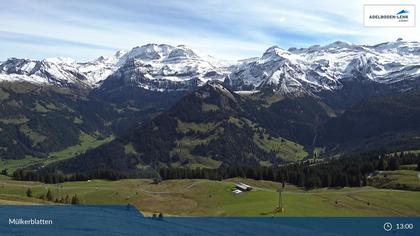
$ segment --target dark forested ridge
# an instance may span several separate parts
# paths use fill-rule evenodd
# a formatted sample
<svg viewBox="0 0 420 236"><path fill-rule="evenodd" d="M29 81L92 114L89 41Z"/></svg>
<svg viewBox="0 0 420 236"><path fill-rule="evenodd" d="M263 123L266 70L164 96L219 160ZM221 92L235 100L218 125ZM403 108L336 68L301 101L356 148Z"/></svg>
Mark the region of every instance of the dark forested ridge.
<svg viewBox="0 0 420 236"><path fill-rule="evenodd" d="M32 157L45 158L52 152L58 151L80 143L80 137L84 134L99 139L112 135L119 135L124 133L133 126L137 126L142 121L147 120L163 111L180 99L182 93L169 94L157 92L150 92L143 89L125 86L124 88L118 87L113 90L103 87L91 91L83 88L75 87L60 88L52 86L45 86L26 83L19 83L1 82L0 87L0 159L22 159L28 156Z"/></svg>
<svg viewBox="0 0 420 236"><path fill-rule="evenodd" d="M269 106L264 109L257 105L247 107L247 109L256 109L250 112L251 116L253 117L265 128L276 134L294 141L310 148L316 140L320 127L330 118L335 115L333 110L320 99L311 97L286 97L278 101L274 102Z"/></svg>
<svg viewBox="0 0 420 236"><path fill-rule="evenodd" d="M371 150L380 148L389 151L418 149L420 146L420 141L419 137L420 131L420 91L416 90L399 94L395 94L390 96L383 96L361 101L348 109L341 115L328 121L323 127L323 132L320 136L319 143L329 145L332 149L336 148L343 152Z"/></svg>
<svg viewBox="0 0 420 236"><path fill-rule="evenodd" d="M274 164L279 164L285 161L281 156L275 154L270 148L265 146L265 142L273 142L281 145L281 137L275 137L253 120L247 119L248 115L243 108L247 100L217 84L205 86L185 97L178 103L167 111L124 136L112 142L67 161L56 164L52 167L67 173L71 173L75 171L90 171L100 168L133 171L139 167L148 167L159 168L165 166L182 166L201 165L216 168L222 163L227 164L241 163L258 166L263 161Z"/></svg>
<svg viewBox="0 0 420 236"><path fill-rule="evenodd" d="M148 90L138 86L135 81L127 79L122 79L120 74L116 73L108 78L101 86L91 91L90 96L111 105L117 109L119 118L111 122L117 135L122 135L129 129L138 125L140 121L148 120L160 113L166 110L179 101L182 97L188 93L187 91L163 91L161 92Z"/></svg>
<svg viewBox="0 0 420 236"><path fill-rule="evenodd" d="M81 133L89 134L98 137L105 137L111 134L112 130L108 123L110 120L115 119L117 114L109 107L99 100L88 98L87 91L81 90L62 89L51 87L37 86L25 83L5 83L0 84L0 129L1 133L0 140L0 157L3 159L21 159L26 156L45 157L50 152L60 150L68 146L76 145L80 142L79 137Z"/></svg>
<svg viewBox="0 0 420 236"><path fill-rule="evenodd" d="M179 168L190 168L195 167L217 169L223 166L232 166L240 163L245 166L277 166L287 163L313 158L312 152L315 147L323 147L323 159L338 154L342 156L348 153L361 153L371 150L397 151L418 148L419 144L414 137L419 134L418 109L420 99L419 92L413 91L391 96L363 100L342 113L329 107L320 98L306 97L284 97L273 94L266 94L251 96L241 96L227 89L218 83L213 82L185 96L167 111L105 145L89 151L71 159L49 165L47 169L69 174L94 172L100 170L113 170L123 173L137 173L142 169Z"/></svg>
<svg viewBox="0 0 420 236"><path fill-rule="evenodd" d="M2 159L17 159L29 156L46 157L48 153L79 143L81 133L101 138L112 134L118 136L115 140L67 159L44 166L40 164L26 167L24 171L35 170L41 173L60 173L64 179L76 176L92 176L110 178L153 176L161 170L183 176L192 174L183 173L180 169L193 170L197 169L205 170L200 175L221 175L218 171L241 164L242 168L254 167L256 172L271 168L275 169L294 162L327 160L333 156L343 156L375 150L387 152L419 149L420 123L420 94L418 90L368 97L338 108L322 96L285 96L268 90L256 94L240 95L226 88L218 82L212 82L184 96L184 92L152 92L136 86L129 81L109 80L99 88L91 91L61 89L31 86L24 84L2 84L0 96L1 101L0 126L2 134L0 141Z"/></svg>

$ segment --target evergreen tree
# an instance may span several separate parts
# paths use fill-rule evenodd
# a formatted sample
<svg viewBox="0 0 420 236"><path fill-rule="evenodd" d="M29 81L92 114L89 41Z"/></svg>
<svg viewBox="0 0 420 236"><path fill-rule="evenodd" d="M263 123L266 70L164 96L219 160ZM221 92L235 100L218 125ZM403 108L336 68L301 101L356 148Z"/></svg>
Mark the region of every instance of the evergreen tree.
<svg viewBox="0 0 420 236"><path fill-rule="evenodd" d="M50 189L47 191L46 198L46 200L51 201L53 201L54 197L53 199L53 195Z"/></svg>
<svg viewBox="0 0 420 236"><path fill-rule="evenodd" d="M385 158L383 156L379 162L379 166L378 169L381 170L387 170L388 168L388 164L387 160L383 159Z"/></svg>
<svg viewBox="0 0 420 236"><path fill-rule="evenodd" d="M399 161L399 159L395 157L394 157L390 159L389 166L389 170L398 170L400 166Z"/></svg>
<svg viewBox="0 0 420 236"><path fill-rule="evenodd" d="M26 192L26 196L28 197L32 197L33 195L32 196L32 191L29 187Z"/></svg>
<svg viewBox="0 0 420 236"><path fill-rule="evenodd" d="M71 204L73 205L77 205L80 204L79 199L77 195L74 195L71 200Z"/></svg>
<svg viewBox="0 0 420 236"><path fill-rule="evenodd" d="M157 175L154 179L153 177L153 184L157 184L161 182L162 181L162 177L158 174Z"/></svg>

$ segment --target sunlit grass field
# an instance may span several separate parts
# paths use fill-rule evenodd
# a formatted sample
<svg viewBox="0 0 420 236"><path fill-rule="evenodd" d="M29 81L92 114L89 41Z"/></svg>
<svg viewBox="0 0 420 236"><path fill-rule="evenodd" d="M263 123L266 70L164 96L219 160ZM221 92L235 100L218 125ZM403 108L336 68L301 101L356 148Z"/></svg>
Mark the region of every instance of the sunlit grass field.
<svg viewBox="0 0 420 236"><path fill-rule="evenodd" d="M36 198L45 193L50 189L55 199L67 195L71 196L77 194L82 204L131 204L147 215L158 212L168 215L189 216L409 216L420 215L420 192L388 189L379 189L372 187L332 189L326 188L306 191L291 185L286 185L282 192L284 212L280 213L275 212L279 195L277 191L279 184L274 182L243 179L232 179L221 181L199 180L168 180L154 185L151 180L145 180L131 179L115 181L97 180L78 182L69 182L54 185L35 182L14 181L4 175L0 179L0 204L53 204ZM252 192L245 192L235 196L230 191L239 180L253 186ZM33 191L33 198L26 197L26 192L29 187Z"/></svg>

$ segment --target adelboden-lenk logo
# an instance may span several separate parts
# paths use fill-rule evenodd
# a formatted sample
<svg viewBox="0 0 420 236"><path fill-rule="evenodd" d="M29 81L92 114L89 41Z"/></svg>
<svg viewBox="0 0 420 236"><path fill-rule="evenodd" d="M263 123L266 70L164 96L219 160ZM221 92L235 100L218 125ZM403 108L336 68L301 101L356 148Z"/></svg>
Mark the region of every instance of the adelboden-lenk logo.
<svg viewBox="0 0 420 236"><path fill-rule="evenodd" d="M410 12L407 10L401 10L401 11L397 13L397 15L406 14Z"/></svg>
<svg viewBox="0 0 420 236"><path fill-rule="evenodd" d="M403 22L408 21L409 17L409 13L411 13L407 10L404 9L400 11L396 14L396 16L399 21L399 22Z"/></svg>
<svg viewBox="0 0 420 236"><path fill-rule="evenodd" d="M364 26L369 27L415 27L415 16L416 18L415 9L415 5L364 5Z"/></svg>

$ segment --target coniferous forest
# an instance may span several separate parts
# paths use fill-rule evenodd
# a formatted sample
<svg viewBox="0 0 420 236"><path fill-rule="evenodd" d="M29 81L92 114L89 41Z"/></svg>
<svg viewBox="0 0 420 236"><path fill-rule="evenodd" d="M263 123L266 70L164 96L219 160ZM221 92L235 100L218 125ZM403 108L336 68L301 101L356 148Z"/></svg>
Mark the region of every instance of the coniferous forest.
<svg viewBox="0 0 420 236"><path fill-rule="evenodd" d="M237 177L248 178L258 180L266 180L292 184L309 189L323 187L354 187L367 186L368 175L373 175L375 171L398 170L401 165L420 164L420 155L409 153L396 153L392 155L374 151L353 156L344 157L321 162L308 161L280 166L263 167L261 166L239 165L223 166L215 169L203 168L175 168L167 167L156 170L150 169L139 170L135 172L126 173L113 170L100 170L84 173L77 173L70 175L64 175L63 173L51 171L44 171L18 170L13 173L14 180L38 181L49 183L58 183L66 181L82 181L92 179L102 179L115 180L129 178L152 178L157 182L168 179L201 179L220 180Z"/></svg>

